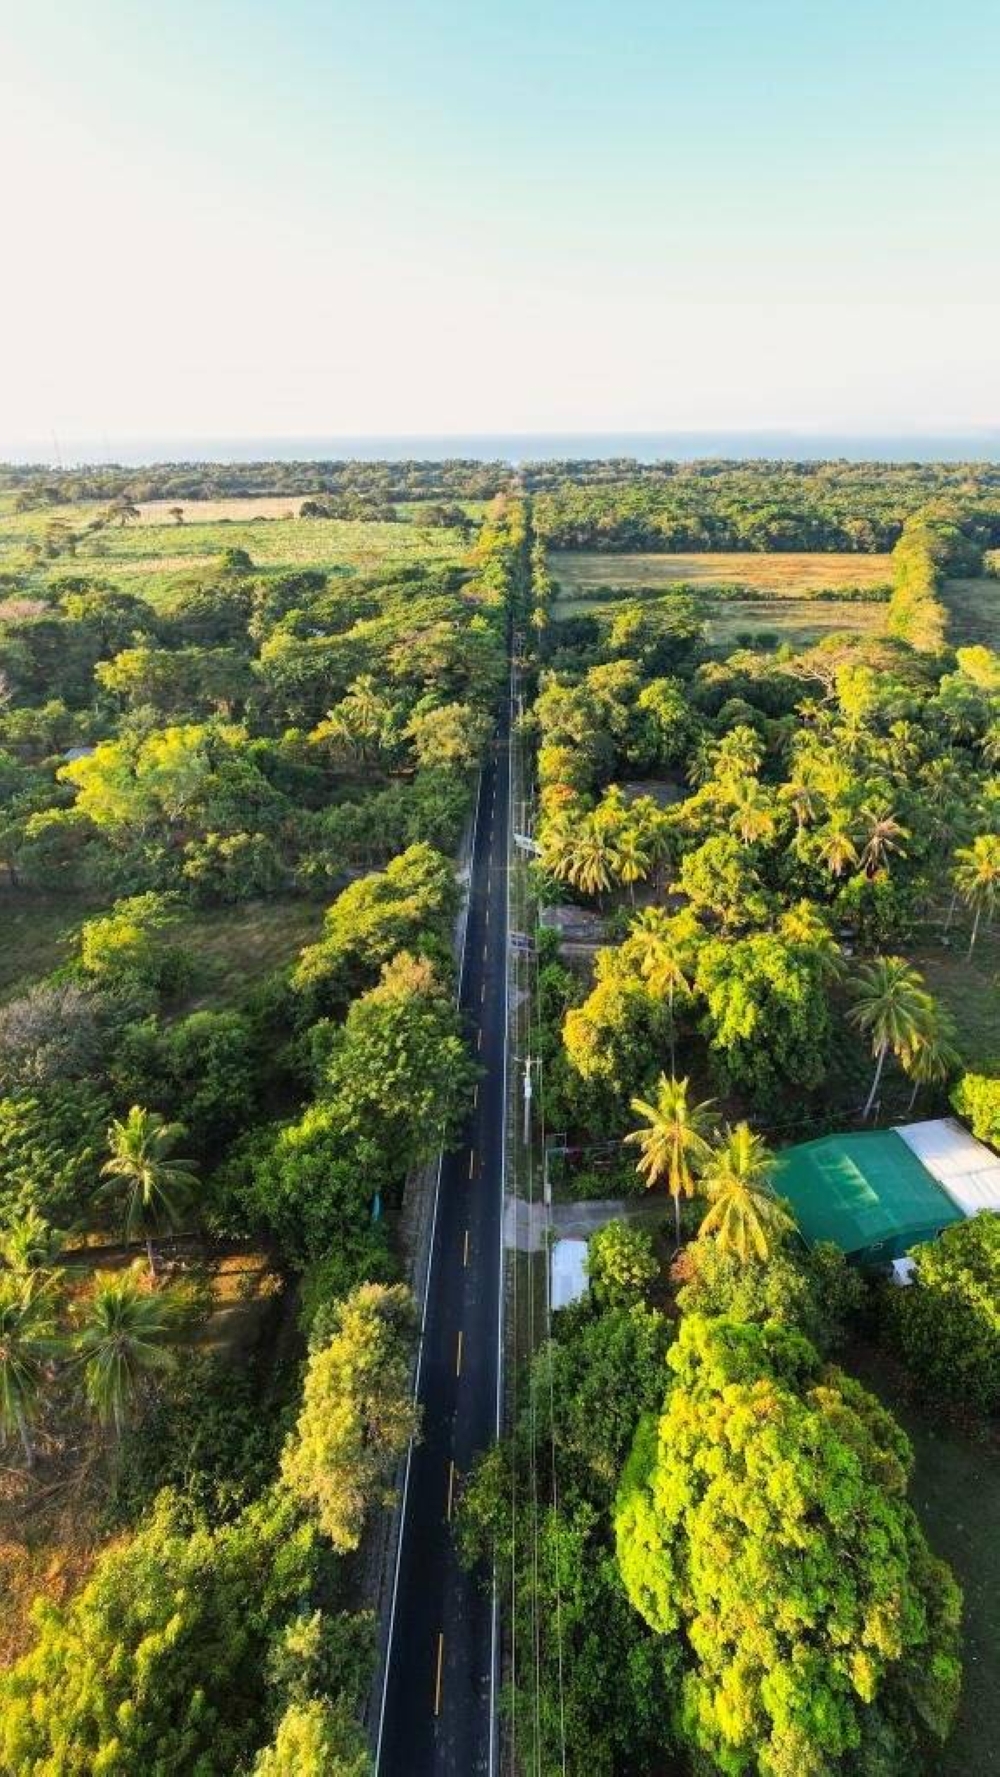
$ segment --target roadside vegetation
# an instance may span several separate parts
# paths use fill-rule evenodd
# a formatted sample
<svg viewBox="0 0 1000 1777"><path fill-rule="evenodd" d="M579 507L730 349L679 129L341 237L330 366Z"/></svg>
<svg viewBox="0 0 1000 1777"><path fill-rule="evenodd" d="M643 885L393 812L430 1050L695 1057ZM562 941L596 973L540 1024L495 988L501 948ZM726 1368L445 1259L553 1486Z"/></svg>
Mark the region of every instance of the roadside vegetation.
<svg viewBox="0 0 1000 1777"><path fill-rule="evenodd" d="M414 1315L398 1228L405 1177L452 1137L476 1077L454 1009L451 939L458 903L455 856L505 672L506 626L523 556L523 512L501 499L474 521L454 503L424 524L402 517L265 521L252 532L295 529L298 550L241 547L233 523L199 525L188 573L164 595L161 529L145 526L127 591L114 576L139 536L123 506L73 549L6 556L0 616L0 916L7 932L0 997L0 1554L6 1602L0 1694L0 1770L92 1770L365 1772L369 1764L359 1723L375 1647L363 1537L391 1494L395 1467L415 1425L409 1384ZM17 543L47 500L0 524ZM372 547L390 530L404 547Z"/></svg>
<svg viewBox="0 0 1000 1777"><path fill-rule="evenodd" d="M877 635L853 621L812 645L722 647L705 620L709 594L688 583L655 597L609 597L563 615L558 554L535 550L535 693L521 727L536 764L536 1038L541 1061L539 1133L559 1131L546 1160L557 1198L660 1197L663 1222L610 1221L591 1241L587 1298L543 1321L513 1390L518 1410L504 1446L481 1463L463 1503L467 1549L481 1555L497 1540L512 1637L507 1699L509 1736L527 1767L608 1772L989 1773L997 1716L987 1674L997 1624L981 1578L992 1566L993 1525L963 1488L974 1471L988 1504L999 1480L997 1219L982 1214L918 1252L909 1290L851 1268L836 1247L805 1248L774 1186L774 1155L789 1141L956 1111L982 1139L997 1143L996 922L1000 899L997 781L1000 656L949 638L947 589L954 575L974 573L998 521L986 478L961 512L888 506L906 477L853 476L858 548L892 549L884 601ZM559 489L533 502L541 539L604 552L586 563L587 584L616 587L616 549L693 549L693 509L746 546L752 519L707 495L663 482ZM847 548L844 488L826 486L824 546ZM763 516L755 548L801 550L808 538ZM628 591L661 585L651 562L646 583L625 556ZM752 475L728 467L718 478L730 495ZM803 475L801 519L818 489Z"/></svg>

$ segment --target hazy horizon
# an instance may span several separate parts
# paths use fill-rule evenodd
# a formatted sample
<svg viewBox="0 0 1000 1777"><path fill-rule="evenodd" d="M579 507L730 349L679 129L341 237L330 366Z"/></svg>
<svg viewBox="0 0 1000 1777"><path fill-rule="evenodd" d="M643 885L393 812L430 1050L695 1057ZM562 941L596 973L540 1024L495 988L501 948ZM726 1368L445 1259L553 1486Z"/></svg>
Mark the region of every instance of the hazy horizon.
<svg viewBox="0 0 1000 1777"><path fill-rule="evenodd" d="M0 463L17 466L38 465L67 469L111 465L140 468L173 463L245 463L258 461L423 460L458 458L511 462L628 457L643 462L736 458L747 460L818 460L1000 463L1000 429L984 428L953 432L920 430L888 432L715 428L678 431L554 431L369 434L225 438L213 436L178 438L88 439L16 441L7 448L0 439Z"/></svg>

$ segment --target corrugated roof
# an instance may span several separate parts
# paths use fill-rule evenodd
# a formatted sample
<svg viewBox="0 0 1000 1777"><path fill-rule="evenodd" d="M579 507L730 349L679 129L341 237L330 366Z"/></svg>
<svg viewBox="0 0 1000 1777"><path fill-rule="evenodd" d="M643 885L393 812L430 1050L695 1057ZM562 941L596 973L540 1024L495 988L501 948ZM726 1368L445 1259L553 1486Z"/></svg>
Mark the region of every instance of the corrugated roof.
<svg viewBox="0 0 1000 1777"><path fill-rule="evenodd" d="M809 1245L821 1240L832 1241L847 1254L879 1261L901 1256L912 1245L935 1236L944 1227L962 1218L960 1210L895 1131L831 1136L784 1150L777 1157L774 1190L791 1203L801 1232Z"/></svg>
<svg viewBox="0 0 1000 1777"><path fill-rule="evenodd" d="M985 1209L1000 1212L1000 1158L954 1118L923 1121L899 1127L896 1132L963 1213L969 1217Z"/></svg>

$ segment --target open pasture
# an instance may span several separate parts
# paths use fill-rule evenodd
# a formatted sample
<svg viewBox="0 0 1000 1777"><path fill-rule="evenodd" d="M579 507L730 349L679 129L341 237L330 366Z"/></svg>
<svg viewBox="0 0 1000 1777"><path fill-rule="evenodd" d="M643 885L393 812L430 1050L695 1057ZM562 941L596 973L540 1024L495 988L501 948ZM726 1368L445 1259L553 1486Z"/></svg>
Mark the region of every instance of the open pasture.
<svg viewBox="0 0 1000 1777"><path fill-rule="evenodd" d="M140 525L167 525L177 528L182 524L193 523L244 522L260 518L272 520L298 517L305 495L256 495L229 498L174 500L163 499L141 502L138 506ZM174 515L178 509L183 514L179 522Z"/></svg>
<svg viewBox="0 0 1000 1777"><path fill-rule="evenodd" d="M620 593L648 594L681 583L706 591L719 586L739 586L772 598L803 598L850 588L887 586L890 579L889 556L882 554L829 553L711 553L659 554L552 551L549 556L550 571L560 587L559 614L573 614L565 607L580 600L587 604L608 588Z"/></svg>
<svg viewBox="0 0 1000 1777"><path fill-rule="evenodd" d="M946 580L942 596L949 616L949 640L956 645L983 644L996 648L1000 634L1000 577L967 578Z"/></svg>

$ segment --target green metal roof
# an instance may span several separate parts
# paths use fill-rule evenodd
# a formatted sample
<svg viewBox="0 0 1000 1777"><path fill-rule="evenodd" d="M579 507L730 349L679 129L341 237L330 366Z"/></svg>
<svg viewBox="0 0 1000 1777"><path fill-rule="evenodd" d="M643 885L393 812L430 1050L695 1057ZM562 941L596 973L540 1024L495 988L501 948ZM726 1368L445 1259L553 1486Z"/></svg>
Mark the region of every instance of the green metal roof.
<svg viewBox="0 0 1000 1777"><path fill-rule="evenodd" d="M776 1193L790 1201L802 1234L809 1245L822 1240L833 1242L849 1255L872 1263L902 1256L913 1245L936 1236L943 1227L962 1219L960 1211L895 1131L830 1136L783 1150L777 1157L774 1185Z"/></svg>

